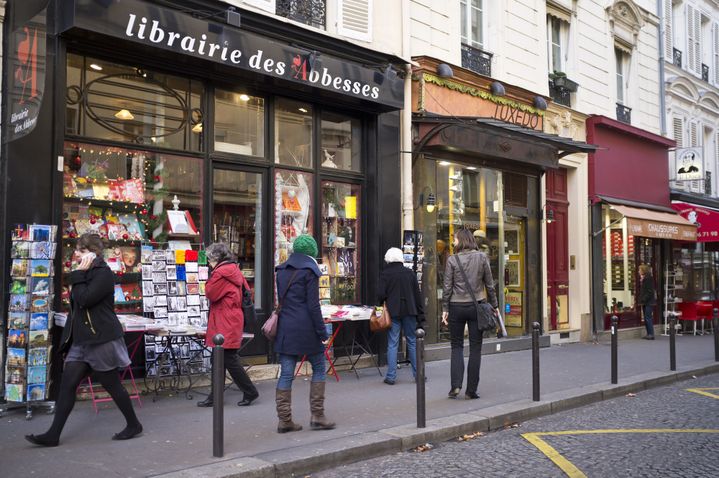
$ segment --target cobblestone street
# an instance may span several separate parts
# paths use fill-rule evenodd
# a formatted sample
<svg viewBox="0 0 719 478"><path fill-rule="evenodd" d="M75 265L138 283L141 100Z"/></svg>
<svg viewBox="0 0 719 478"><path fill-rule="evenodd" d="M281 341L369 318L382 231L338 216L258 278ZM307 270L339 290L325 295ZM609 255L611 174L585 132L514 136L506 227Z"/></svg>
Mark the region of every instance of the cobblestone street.
<svg viewBox="0 0 719 478"><path fill-rule="evenodd" d="M509 428L465 441L454 440L434 445L433 449L423 452L407 452L370 460L315 474L312 478L385 477L465 477L471 476L524 477L620 477L690 477L719 476L719 464L716 453L719 442L719 376L717 374L639 393L518 424L515 428ZM559 465L552 462L547 456L557 451ZM570 431L563 435L548 435L560 431Z"/></svg>

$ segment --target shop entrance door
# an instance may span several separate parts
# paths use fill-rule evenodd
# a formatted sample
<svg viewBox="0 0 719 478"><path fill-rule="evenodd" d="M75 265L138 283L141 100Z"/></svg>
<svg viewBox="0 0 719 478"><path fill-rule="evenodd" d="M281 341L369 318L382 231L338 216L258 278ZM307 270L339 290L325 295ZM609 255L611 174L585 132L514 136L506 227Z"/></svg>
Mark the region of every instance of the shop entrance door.
<svg viewBox="0 0 719 478"><path fill-rule="evenodd" d="M211 242L225 242L237 258L238 264L254 293L255 308L259 309L257 317L261 322L260 310L264 308L263 299L263 277L262 260L264 256L262 236L264 221L263 200L266 195L264 172L243 170L215 166L212 176L213 193L210 236ZM258 325L245 322L245 332L255 333L256 337L244 351L242 355L258 355L266 353L265 341L261 340Z"/></svg>
<svg viewBox="0 0 719 478"><path fill-rule="evenodd" d="M565 169L546 171L546 205L543 213L546 229L547 253L547 293L550 330L563 330L569 328L569 307L568 221L567 178Z"/></svg>

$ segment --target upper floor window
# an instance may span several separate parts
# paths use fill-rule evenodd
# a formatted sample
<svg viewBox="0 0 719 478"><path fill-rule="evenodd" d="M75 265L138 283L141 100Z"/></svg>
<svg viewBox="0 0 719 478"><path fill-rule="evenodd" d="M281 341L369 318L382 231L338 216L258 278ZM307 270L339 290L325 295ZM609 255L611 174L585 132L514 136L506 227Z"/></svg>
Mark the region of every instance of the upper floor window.
<svg viewBox="0 0 719 478"><path fill-rule="evenodd" d="M484 17L483 0L460 0L461 14L461 39L463 44L482 49L484 45L484 37L483 39L484 29L483 25Z"/></svg>
<svg viewBox="0 0 719 478"><path fill-rule="evenodd" d="M619 49L615 49L616 69L616 85L617 103L624 104L625 102L626 87L625 68L625 55L623 51Z"/></svg>
<svg viewBox="0 0 719 478"><path fill-rule="evenodd" d="M549 73L564 72L563 52L565 48L563 40L564 32L566 28L563 21L553 16L547 16L547 36L548 58L548 63Z"/></svg>

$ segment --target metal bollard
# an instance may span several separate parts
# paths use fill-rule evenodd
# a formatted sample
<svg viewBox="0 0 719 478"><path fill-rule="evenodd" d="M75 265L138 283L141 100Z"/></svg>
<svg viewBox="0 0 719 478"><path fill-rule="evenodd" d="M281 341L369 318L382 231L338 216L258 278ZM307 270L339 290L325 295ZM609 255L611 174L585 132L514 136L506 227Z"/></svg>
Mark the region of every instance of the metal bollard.
<svg viewBox="0 0 719 478"><path fill-rule="evenodd" d="M613 315L611 318L611 384L618 384L618 324L619 320L617 316Z"/></svg>
<svg viewBox="0 0 719 478"><path fill-rule="evenodd" d="M222 334L217 334L212 338L215 345L213 349L212 384L213 398L213 457L222 457L224 454L224 419L223 415L224 393L224 381L225 375L223 345L225 339Z"/></svg>
<svg viewBox="0 0 719 478"><path fill-rule="evenodd" d="M670 371L676 371L676 318L674 314L670 314Z"/></svg>
<svg viewBox="0 0 719 478"><path fill-rule="evenodd" d="M532 363L533 401L540 401L540 375L539 352L539 339L540 325L537 321L533 323L532 338Z"/></svg>
<svg viewBox="0 0 719 478"><path fill-rule="evenodd" d="M421 328L416 331L416 382L417 404L417 428L425 428L426 424L426 405L425 382L425 364L424 347L425 333L424 329Z"/></svg>
<svg viewBox="0 0 719 478"><path fill-rule="evenodd" d="M714 336L714 341L715 361L719 362L719 332L717 329L719 326L719 311L718 307L713 309L712 329Z"/></svg>

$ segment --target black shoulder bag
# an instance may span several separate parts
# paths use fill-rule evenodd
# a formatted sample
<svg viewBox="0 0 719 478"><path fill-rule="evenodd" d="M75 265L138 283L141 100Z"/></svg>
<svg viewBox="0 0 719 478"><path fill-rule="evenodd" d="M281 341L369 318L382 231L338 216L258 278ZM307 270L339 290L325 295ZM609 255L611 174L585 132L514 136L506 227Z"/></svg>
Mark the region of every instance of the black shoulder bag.
<svg viewBox="0 0 719 478"><path fill-rule="evenodd" d="M455 256L456 262L463 277L467 285L471 297L476 308L478 327L479 331L481 332L494 330L497 326L493 307L486 301L478 302L474 293L472 284L470 283L458 256Z"/></svg>

